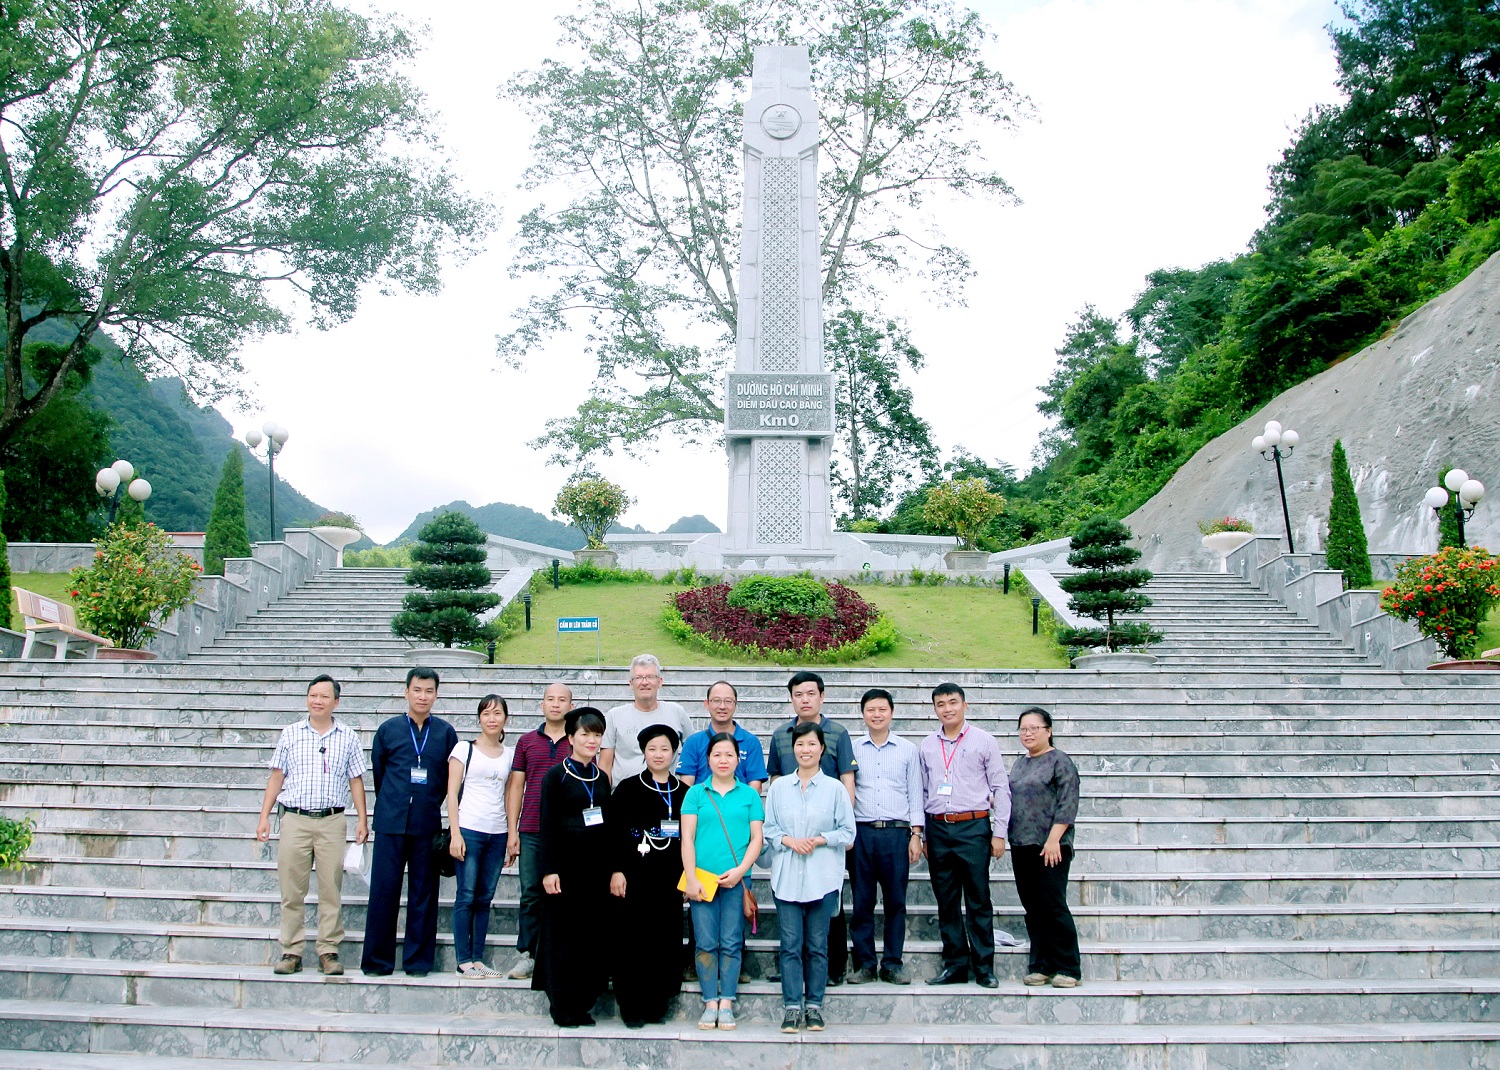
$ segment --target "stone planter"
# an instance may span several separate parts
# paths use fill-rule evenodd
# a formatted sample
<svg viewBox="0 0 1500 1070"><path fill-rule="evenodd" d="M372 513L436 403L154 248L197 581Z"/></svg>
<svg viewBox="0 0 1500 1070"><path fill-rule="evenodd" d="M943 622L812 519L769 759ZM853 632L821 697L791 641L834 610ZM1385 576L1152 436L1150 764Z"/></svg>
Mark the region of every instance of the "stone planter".
<svg viewBox="0 0 1500 1070"><path fill-rule="evenodd" d="M100 660L113 661L151 661L158 659L158 653L154 651L130 648L112 647L100 647L96 653L96 658Z"/></svg>
<svg viewBox="0 0 1500 1070"><path fill-rule="evenodd" d="M952 550L943 555L947 570L957 572L981 572L986 570L992 555L988 551L970 550Z"/></svg>
<svg viewBox="0 0 1500 1070"><path fill-rule="evenodd" d="M604 569L615 569L618 564L618 554L614 549L582 549L573 551L574 563L579 564L587 562Z"/></svg>
<svg viewBox="0 0 1500 1070"><path fill-rule="evenodd" d="M1443 671L1473 671L1500 670L1500 660L1487 658L1478 659L1462 659L1441 661L1427 665L1428 670Z"/></svg>
<svg viewBox="0 0 1500 1070"><path fill-rule="evenodd" d="M413 648L406 651L404 657L407 664L428 667L464 667L480 665L486 662L487 655L483 652L457 648Z"/></svg>
<svg viewBox="0 0 1500 1070"><path fill-rule="evenodd" d="M1204 547L1217 553L1220 558L1220 572L1227 572L1227 556L1253 539L1254 535L1250 532L1226 531L1202 536L1202 543Z"/></svg>
<svg viewBox="0 0 1500 1070"><path fill-rule="evenodd" d="M315 526L310 529L313 534L334 546L337 550L337 558L335 567L343 567L343 551L345 547L357 541L362 537L362 533L356 529L337 526Z"/></svg>
<svg viewBox="0 0 1500 1070"><path fill-rule="evenodd" d="M1082 655L1073 659L1072 664L1075 669L1119 672L1148 670L1158 666L1158 657L1148 653L1129 651L1116 652L1100 652Z"/></svg>

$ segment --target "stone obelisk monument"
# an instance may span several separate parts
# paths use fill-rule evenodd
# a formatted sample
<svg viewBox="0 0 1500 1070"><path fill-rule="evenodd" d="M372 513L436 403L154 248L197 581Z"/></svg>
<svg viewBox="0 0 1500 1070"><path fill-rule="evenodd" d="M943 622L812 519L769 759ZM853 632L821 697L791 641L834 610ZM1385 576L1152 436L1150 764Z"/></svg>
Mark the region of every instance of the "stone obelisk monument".
<svg viewBox="0 0 1500 1070"><path fill-rule="evenodd" d="M751 95L745 111L744 156L745 181L735 369L728 377L725 411L729 470L728 530L722 544L726 567L761 565L774 556L796 565L834 554L829 481L833 425L833 377L824 370L818 203L818 111L811 87L809 54L805 46L755 48Z"/></svg>

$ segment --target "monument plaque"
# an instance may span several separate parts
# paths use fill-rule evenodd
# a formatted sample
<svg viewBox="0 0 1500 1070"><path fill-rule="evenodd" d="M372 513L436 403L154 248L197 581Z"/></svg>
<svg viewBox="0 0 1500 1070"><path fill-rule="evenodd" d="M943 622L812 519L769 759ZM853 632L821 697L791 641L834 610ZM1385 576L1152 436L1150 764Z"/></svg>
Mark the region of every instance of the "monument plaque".
<svg viewBox="0 0 1500 1070"><path fill-rule="evenodd" d="M725 428L730 470L728 527L722 545L729 556L746 560L827 556L834 547L829 477L834 421L834 379L824 369L819 219L817 214L818 110L812 93L809 54L804 46L762 46L755 48L751 97L745 109L744 159L745 185L735 368L726 382Z"/></svg>
<svg viewBox="0 0 1500 1070"><path fill-rule="evenodd" d="M807 438L831 436L833 432L834 378L828 373L732 373L727 377L726 428L728 434L783 435Z"/></svg>

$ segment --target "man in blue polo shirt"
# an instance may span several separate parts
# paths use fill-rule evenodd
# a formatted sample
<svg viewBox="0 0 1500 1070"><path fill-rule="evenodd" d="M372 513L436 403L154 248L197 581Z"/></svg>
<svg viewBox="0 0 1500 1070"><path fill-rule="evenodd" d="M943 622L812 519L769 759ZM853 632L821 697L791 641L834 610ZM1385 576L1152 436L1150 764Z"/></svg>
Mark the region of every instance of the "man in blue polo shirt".
<svg viewBox="0 0 1500 1070"><path fill-rule="evenodd" d="M737 691L731 683L722 680L711 684L704 703L709 715L709 727L688 737L683 744L676 773L684 783L691 785L710 776L707 760L708 743L714 734L723 733L732 735L739 746L740 758L735 777L759 793L767 775L763 751L758 737L736 723Z"/></svg>

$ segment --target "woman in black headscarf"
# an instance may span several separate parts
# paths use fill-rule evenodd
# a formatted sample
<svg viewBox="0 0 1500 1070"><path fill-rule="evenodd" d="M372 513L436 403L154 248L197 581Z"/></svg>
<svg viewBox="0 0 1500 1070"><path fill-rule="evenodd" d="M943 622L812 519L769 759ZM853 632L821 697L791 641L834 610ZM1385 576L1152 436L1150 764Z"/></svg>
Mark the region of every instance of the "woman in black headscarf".
<svg viewBox="0 0 1500 1070"><path fill-rule="evenodd" d="M641 773L625 779L613 789L605 814L613 849L613 871L610 887L617 904L614 975L616 1000L626 1027L639 1028L647 1022L663 1022L681 986L683 898L677 884L682 874L680 842L681 804L689 787L672 774L680 741L676 731L668 725L651 725L636 736L647 766Z"/></svg>
<svg viewBox="0 0 1500 1070"><path fill-rule="evenodd" d="M614 856L602 810L610 801L610 779L595 762L605 728L605 718L596 708L586 707L568 712L565 724L572 755L546 773L541 787L541 867L545 897L532 989L547 992L553 1021L564 1028L596 1024L589 1011L608 986L608 961L600 946L599 931L610 915L610 879Z"/></svg>

